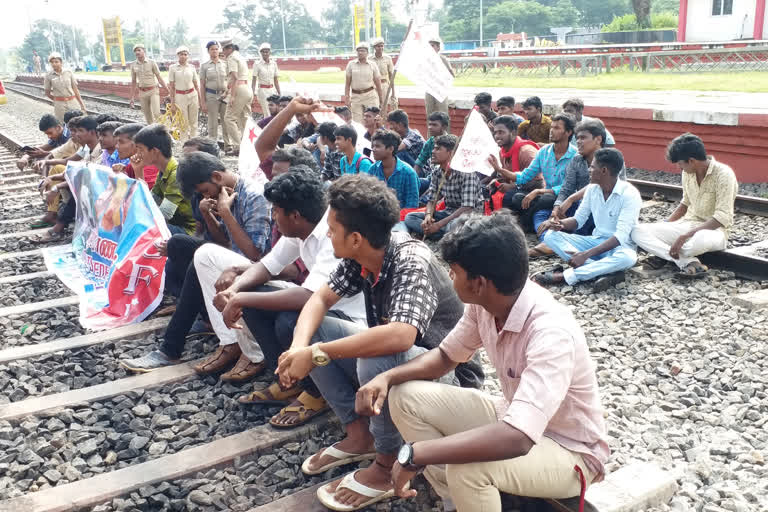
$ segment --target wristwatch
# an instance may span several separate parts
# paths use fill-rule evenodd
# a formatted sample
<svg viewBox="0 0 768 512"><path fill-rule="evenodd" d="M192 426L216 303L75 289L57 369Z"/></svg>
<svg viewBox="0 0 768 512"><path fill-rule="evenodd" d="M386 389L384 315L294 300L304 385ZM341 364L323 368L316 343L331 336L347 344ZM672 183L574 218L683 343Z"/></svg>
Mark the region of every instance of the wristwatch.
<svg viewBox="0 0 768 512"><path fill-rule="evenodd" d="M424 469L424 466L414 464L413 461L414 452L412 443L405 443L401 448L398 454L397 460L399 464L409 471L420 472Z"/></svg>
<svg viewBox="0 0 768 512"><path fill-rule="evenodd" d="M328 365L330 363L331 359L326 352L325 352L320 348L319 343L316 343L311 346L312 361L314 365L320 367Z"/></svg>

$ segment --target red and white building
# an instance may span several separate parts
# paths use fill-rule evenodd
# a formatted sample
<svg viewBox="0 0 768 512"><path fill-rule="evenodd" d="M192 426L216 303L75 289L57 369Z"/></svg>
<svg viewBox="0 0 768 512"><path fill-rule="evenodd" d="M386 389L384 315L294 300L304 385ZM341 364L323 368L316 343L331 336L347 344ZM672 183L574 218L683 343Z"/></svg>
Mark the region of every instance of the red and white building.
<svg viewBox="0 0 768 512"><path fill-rule="evenodd" d="M685 42L716 41L726 41L744 39L750 39L759 40L768 37L768 17L766 17L766 0L680 0L678 35L678 41Z"/></svg>

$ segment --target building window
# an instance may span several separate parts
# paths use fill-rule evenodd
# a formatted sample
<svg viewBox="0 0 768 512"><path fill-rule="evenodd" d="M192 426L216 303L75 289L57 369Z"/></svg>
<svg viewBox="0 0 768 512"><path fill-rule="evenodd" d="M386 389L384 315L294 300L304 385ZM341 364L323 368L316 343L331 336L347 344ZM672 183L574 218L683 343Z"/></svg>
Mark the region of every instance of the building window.
<svg viewBox="0 0 768 512"><path fill-rule="evenodd" d="M733 0L713 0L712 14L713 16L726 15L732 15L732 10Z"/></svg>

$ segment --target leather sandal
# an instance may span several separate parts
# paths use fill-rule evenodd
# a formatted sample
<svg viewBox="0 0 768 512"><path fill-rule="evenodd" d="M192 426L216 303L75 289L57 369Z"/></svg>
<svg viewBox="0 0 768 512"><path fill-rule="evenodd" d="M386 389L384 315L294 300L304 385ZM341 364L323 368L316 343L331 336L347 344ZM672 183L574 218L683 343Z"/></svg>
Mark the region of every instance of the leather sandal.
<svg viewBox="0 0 768 512"><path fill-rule="evenodd" d="M218 373L228 368L237 361L241 354L241 350L238 344L228 344L230 345L219 346L213 354L194 366L194 370L201 375L206 375Z"/></svg>
<svg viewBox="0 0 768 512"><path fill-rule="evenodd" d="M248 394L238 398L238 402L245 405L288 405L298 396L302 393L301 387L295 386L287 390L283 390L278 382L274 382L267 389L255 390Z"/></svg>
<svg viewBox="0 0 768 512"><path fill-rule="evenodd" d="M229 371L221 375L220 379L224 381L235 382L243 382L249 380L263 372L266 366L265 362L263 361L256 363L251 362L243 353L241 355L234 367Z"/></svg>
<svg viewBox="0 0 768 512"><path fill-rule="evenodd" d="M297 427L306 423L316 416L328 410L329 406L325 399L321 397L314 397L306 392L302 392L291 405L285 407L277 414L270 419L270 423L273 427L285 429ZM287 416L297 416L299 420L289 424L278 423L277 420Z"/></svg>

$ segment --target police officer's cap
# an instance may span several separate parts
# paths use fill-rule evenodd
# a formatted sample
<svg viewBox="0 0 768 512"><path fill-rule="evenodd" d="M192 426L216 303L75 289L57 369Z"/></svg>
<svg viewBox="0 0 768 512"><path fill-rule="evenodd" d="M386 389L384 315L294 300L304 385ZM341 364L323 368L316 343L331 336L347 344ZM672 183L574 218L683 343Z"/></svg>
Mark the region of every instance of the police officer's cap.
<svg viewBox="0 0 768 512"><path fill-rule="evenodd" d="M58 52L53 52L49 55L48 60L49 62L54 59L57 59L62 60L62 55Z"/></svg>
<svg viewBox="0 0 768 512"><path fill-rule="evenodd" d="M356 50L362 49L369 50L369 48L368 43L365 42L361 42L356 45L355 50Z"/></svg>
<svg viewBox="0 0 768 512"><path fill-rule="evenodd" d="M271 44L266 42L264 43L262 43L259 48L260 52L262 50L268 49L266 50L271 50Z"/></svg>
<svg viewBox="0 0 768 512"><path fill-rule="evenodd" d="M133 50L135 53L135 50L140 48L141 49L145 49L145 47L143 43L138 43L133 46Z"/></svg>
<svg viewBox="0 0 768 512"><path fill-rule="evenodd" d="M189 53L189 49L187 46L181 45L183 46L179 46L176 50L176 54L178 55L180 53L184 52Z"/></svg>
<svg viewBox="0 0 768 512"><path fill-rule="evenodd" d="M377 37L371 41L371 46L383 45L385 42L383 38L379 37Z"/></svg>

